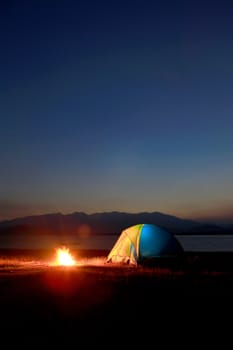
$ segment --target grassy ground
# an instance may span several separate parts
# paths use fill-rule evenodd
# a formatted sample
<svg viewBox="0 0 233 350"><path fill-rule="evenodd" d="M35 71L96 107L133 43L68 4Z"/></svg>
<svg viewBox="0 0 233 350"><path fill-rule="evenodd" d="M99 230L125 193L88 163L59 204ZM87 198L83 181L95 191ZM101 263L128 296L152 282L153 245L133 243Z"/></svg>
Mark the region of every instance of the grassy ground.
<svg viewBox="0 0 233 350"><path fill-rule="evenodd" d="M51 252L47 251L0 251L0 285L1 339L7 334L7 343L15 340L15 336L22 342L45 345L92 344L103 344L109 336L116 344L119 340L118 334L123 331L124 336L133 336L131 342L135 343L135 337L132 332L140 333L140 339L152 339L156 331L161 336L165 330L169 331L179 324L182 328L198 314L199 318L198 325L205 317L209 324L211 320L211 312L214 299L214 309L219 308L223 300L227 298L231 299L233 294L233 255L205 254L200 255L192 254L187 255L183 261L178 264L174 261L161 261L152 266L138 267L105 265L106 251L85 251L73 252L82 264L72 267L50 266ZM208 313L203 312L208 309Z"/></svg>

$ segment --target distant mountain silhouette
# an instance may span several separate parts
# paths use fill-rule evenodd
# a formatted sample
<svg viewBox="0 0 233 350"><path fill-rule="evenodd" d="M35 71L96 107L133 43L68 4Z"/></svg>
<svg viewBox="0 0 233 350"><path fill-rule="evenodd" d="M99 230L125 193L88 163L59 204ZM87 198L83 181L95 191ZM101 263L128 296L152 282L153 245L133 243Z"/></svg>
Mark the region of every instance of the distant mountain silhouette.
<svg viewBox="0 0 233 350"><path fill-rule="evenodd" d="M66 215L59 213L31 216L0 222L0 234L11 234L15 233L20 234L36 234L79 235L114 234L118 234L124 229L129 226L141 223L149 223L157 225L175 234L183 234L226 233L224 228L214 225L200 223L192 220L184 219L158 212L151 212L131 213L112 211L114 212L104 212L89 214L82 212L76 212Z"/></svg>

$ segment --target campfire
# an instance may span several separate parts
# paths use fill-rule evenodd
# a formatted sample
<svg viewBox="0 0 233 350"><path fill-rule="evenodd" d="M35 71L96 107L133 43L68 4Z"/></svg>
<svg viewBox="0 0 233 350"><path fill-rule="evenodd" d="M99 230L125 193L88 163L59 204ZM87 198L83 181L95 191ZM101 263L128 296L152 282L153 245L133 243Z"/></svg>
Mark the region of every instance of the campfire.
<svg viewBox="0 0 233 350"><path fill-rule="evenodd" d="M58 248L56 251L56 265L63 266L71 266L75 265L75 261L70 252L68 248L66 247L61 247L63 248Z"/></svg>

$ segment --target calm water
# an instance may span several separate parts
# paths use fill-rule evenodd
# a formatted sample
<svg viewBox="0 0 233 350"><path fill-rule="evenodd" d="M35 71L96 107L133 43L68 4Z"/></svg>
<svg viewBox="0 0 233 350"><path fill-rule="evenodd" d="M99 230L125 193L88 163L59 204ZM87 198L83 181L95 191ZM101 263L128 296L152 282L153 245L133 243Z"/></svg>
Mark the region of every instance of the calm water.
<svg viewBox="0 0 233 350"><path fill-rule="evenodd" d="M40 236L18 236L0 236L0 249L48 249L52 249L64 244L72 249L101 249L110 250L119 236L111 236L103 235L92 237L88 237L68 236L58 237L50 235ZM210 235L196 236L185 235L176 237L183 247L185 251L233 251L233 236L227 235Z"/></svg>

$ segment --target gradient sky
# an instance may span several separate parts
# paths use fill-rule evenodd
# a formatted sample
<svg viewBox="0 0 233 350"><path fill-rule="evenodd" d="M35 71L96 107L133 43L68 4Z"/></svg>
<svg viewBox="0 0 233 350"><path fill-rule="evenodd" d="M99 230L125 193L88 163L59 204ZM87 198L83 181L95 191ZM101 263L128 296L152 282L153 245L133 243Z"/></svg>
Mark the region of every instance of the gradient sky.
<svg viewBox="0 0 233 350"><path fill-rule="evenodd" d="M202 218L233 218L233 2L229 1L144 1L118 1L1 0L0 5L0 157L1 161L0 180L0 219L52 212L70 213L76 211L94 212L118 210L131 212L158 211L183 217Z"/></svg>

